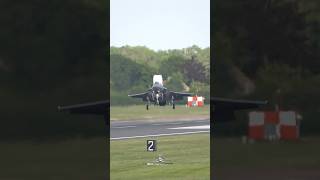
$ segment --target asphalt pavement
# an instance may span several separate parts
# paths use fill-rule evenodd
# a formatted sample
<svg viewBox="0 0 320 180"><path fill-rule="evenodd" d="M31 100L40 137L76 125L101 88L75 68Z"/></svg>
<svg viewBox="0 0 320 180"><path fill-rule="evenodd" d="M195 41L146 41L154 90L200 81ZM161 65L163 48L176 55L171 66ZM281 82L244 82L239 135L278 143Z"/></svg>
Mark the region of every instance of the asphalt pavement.
<svg viewBox="0 0 320 180"><path fill-rule="evenodd" d="M111 140L134 139L132 138L151 137L166 136L175 135L193 134L204 133L210 133L210 122L209 118L204 120L188 120L166 121L160 121L140 120L118 121L112 121L110 131L111 129Z"/></svg>

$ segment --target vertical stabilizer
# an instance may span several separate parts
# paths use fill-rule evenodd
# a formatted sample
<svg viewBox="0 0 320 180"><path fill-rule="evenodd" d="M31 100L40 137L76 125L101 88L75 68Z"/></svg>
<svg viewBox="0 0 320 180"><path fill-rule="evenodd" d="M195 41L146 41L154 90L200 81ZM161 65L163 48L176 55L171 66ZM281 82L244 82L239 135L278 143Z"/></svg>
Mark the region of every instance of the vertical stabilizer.
<svg viewBox="0 0 320 180"><path fill-rule="evenodd" d="M153 78L153 84L159 84L163 85L163 82L162 75L154 75Z"/></svg>

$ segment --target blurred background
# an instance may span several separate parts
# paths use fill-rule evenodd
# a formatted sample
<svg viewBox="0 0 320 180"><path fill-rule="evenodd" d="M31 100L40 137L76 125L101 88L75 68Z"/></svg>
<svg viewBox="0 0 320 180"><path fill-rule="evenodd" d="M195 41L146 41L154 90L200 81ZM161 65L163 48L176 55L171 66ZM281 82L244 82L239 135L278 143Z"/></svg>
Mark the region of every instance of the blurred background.
<svg viewBox="0 0 320 180"><path fill-rule="evenodd" d="M241 1L231 0L215 0L212 5L211 11L212 15L211 37L212 41L211 61L212 95L217 96L258 100L268 100L269 104L261 111L295 111L301 120L300 129L300 137L297 141L258 142L251 144L242 144L241 137L249 135L248 113L237 113L237 121L220 124L215 124L212 129L214 136L214 145L211 157L215 166L211 172L216 179L250 179L254 177L260 179L315 179L320 176L317 171L320 167L320 156L316 152L320 150L319 144L320 122L320 93L320 59L319 49L320 41L319 26L320 20L319 1L313 0L259 0L245 0Z"/></svg>
<svg viewBox="0 0 320 180"><path fill-rule="evenodd" d="M68 115L64 113L57 112L57 105L68 105L106 99L109 93L107 57L108 57L109 3L104 0L68 0L46 1L33 0L27 1L16 1L2 0L0 4L1 19L0 42L0 144L1 168L0 179L89 179L103 178L106 174L106 161L105 126L101 117Z"/></svg>

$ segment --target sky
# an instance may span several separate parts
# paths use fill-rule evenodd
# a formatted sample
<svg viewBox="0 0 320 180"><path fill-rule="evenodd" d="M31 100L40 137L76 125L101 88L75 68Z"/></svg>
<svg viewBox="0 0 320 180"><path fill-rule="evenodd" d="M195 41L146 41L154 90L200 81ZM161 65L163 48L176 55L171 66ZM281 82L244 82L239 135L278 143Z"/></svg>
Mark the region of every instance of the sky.
<svg viewBox="0 0 320 180"><path fill-rule="evenodd" d="M113 46L120 47L125 45L136 46L145 46L154 50L180 49L196 45L202 48L210 47L210 0L110 0L110 45Z"/></svg>

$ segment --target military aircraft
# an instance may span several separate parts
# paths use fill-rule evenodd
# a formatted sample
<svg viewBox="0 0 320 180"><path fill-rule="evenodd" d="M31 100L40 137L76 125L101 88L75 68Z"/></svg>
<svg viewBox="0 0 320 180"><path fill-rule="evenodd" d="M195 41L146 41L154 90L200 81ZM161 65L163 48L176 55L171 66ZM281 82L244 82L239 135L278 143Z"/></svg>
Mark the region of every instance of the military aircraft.
<svg viewBox="0 0 320 180"><path fill-rule="evenodd" d="M242 110L246 109L257 108L260 106L267 104L267 101L256 101L240 100L230 99L215 97L210 97L210 106L214 122L223 122L227 121L234 120L234 112L238 110ZM183 97L192 95L192 93L175 92L167 90L163 85L163 80L161 75L153 75L153 86L144 93L132 94L127 96L135 98L140 98L146 102L146 107L147 111L151 102L152 102L156 105L163 106L168 102L172 104L173 109L175 109L175 101L184 99ZM90 103L80 104L68 106L58 106L58 111L66 111L71 113L86 114L91 114L104 115L107 124L109 123L108 119L109 113L109 100L104 100Z"/></svg>
<svg viewBox="0 0 320 180"><path fill-rule="evenodd" d="M257 108L263 105L267 105L267 101L256 101L240 100L228 99L216 97L211 97L210 100L210 106L212 114L212 118L213 122L224 122L234 120L234 112L238 110L242 110L246 109ZM104 115L106 124L108 125L110 123L108 119L109 114L109 110L108 108L110 107L109 100L104 100L106 101L99 101L90 103L80 104L68 106L58 106L58 110L67 112L71 113L82 114L87 114Z"/></svg>
<svg viewBox="0 0 320 180"><path fill-rule="evenodd" d="M154 105L165 106L169 101L169 104L172 104L172 108L175 109L175 101L184 99L183 98L183 97L192 95L192 93L188 93L169 91L168 89L163 86L163 82L162 75L154 75L153 78L153 86L145 92L137 94L132 94L127 96L135 98L140 98L144 101L146 102L146 108L148 111L150 103L153 101Z"/></svg>

